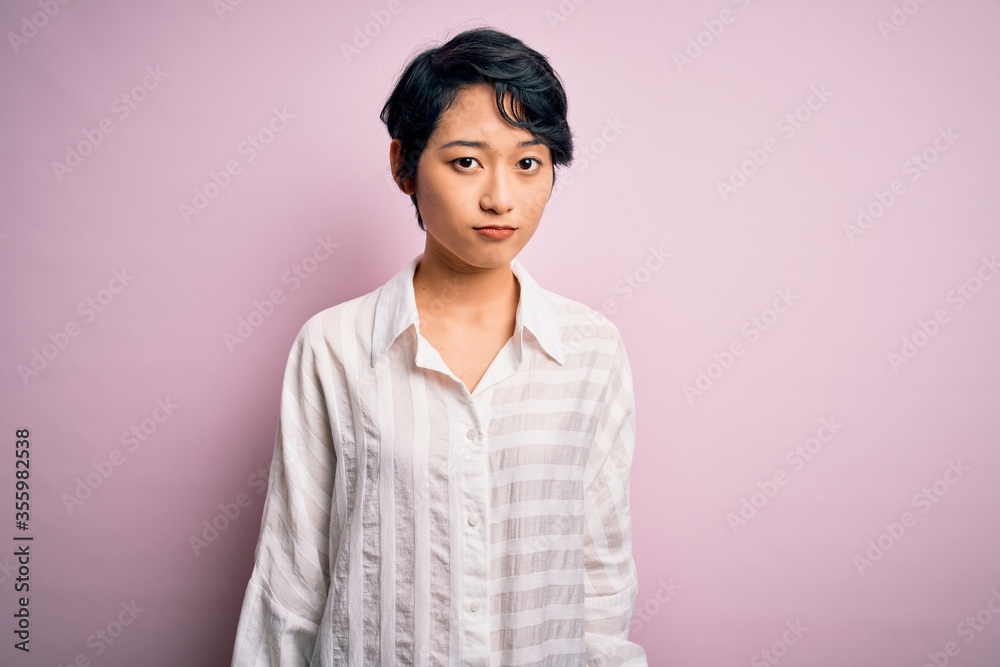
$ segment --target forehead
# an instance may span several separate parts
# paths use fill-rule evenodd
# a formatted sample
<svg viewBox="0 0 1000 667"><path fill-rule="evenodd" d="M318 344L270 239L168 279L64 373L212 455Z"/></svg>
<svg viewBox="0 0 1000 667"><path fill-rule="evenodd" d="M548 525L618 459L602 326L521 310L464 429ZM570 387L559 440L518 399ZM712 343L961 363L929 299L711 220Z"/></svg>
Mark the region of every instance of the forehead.
<svg viewBox="0 0 1000 667"><path fill-rule="evenodd" d="M476 84L459 89L453 104L441 114L431 138L431 143L444 143L458 139L470 140L487 138L499 144L509 143L514 144L533 139L534 135L525 129L513 126L503 119L497 107L495 89L489 84ZM508 95L504 101L506 112L513 117L517 101Z"/></svg>

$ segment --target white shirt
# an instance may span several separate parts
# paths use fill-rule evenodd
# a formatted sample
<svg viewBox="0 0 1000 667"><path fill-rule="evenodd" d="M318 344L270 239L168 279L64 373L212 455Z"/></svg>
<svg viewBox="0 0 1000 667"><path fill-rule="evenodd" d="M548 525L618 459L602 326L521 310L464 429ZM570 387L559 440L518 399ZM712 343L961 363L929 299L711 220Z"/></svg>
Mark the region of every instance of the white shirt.
<svg viewBox="0 0 1000 667"><path fill-rule="evenodd" d="M510 265L521 286L514 336L501 349L471 394L421 334L412 281L420 256L376 291L319 312L304 323L289 354L281 397L280 417L254 567L246 590L235 645L232 667L436 665L446 666L647 665L644 649L627 639L637 596L628 495L635 426L631 368L617 327L589 307L541 289L515 259Z"/></svg>

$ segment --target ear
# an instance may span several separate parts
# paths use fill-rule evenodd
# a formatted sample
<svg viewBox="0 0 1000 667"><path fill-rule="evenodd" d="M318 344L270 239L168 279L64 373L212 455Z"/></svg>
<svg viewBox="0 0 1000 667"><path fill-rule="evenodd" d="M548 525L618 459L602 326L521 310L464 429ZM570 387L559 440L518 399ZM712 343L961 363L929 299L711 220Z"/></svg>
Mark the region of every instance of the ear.
<svg viewBox="0 0 1000 667"><path fill-rule="evenodd" d="M394 139L390 142L389 153L390 167L392 171L393 178L399 188L404 194L411 195L415 195L415 190L412 177L407 179L399 179L396 175L403 162L403 154L401 141L398 139Z"/></svg>

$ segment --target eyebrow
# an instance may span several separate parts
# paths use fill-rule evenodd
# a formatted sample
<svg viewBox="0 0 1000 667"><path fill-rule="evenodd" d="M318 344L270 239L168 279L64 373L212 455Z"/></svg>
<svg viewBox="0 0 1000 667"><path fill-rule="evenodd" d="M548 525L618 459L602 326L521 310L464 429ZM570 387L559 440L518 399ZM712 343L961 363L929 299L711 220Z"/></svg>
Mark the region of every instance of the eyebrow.
<svg viewBox="0 0 1000 667"><path fill-rule="evenodd" d="M489 146L485 142L479 141L459 140L455 140L442 145L438 150L440 151L457 146L473 148L484 150L489 150ZM523 141L518 144L518 147L521 148L536 145L541 145L544 143L541 139L535 138L534 139Z"/></svg>

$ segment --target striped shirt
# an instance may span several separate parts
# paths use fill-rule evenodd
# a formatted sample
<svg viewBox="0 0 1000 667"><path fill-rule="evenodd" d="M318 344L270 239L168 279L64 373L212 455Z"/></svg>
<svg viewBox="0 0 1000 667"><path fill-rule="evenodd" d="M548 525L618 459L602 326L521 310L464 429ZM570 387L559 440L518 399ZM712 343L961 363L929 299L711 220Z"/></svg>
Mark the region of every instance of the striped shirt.
<svg viewBox="0 0 1000 667"><path fill-rule="evenodd" d="M628 637L638 591L631 546L629 478L633 455L635 418L631 369L618 329L593 309L540 288L515 259L510 266L521 287L514 332L471 393L420 333L412 279L422 254L387 283L368 294L324 310L309 319L297 335L286 365L275 446L254 566L243 601L232 667L419 665L459 666L647 665L645 651Z"/></svg>

